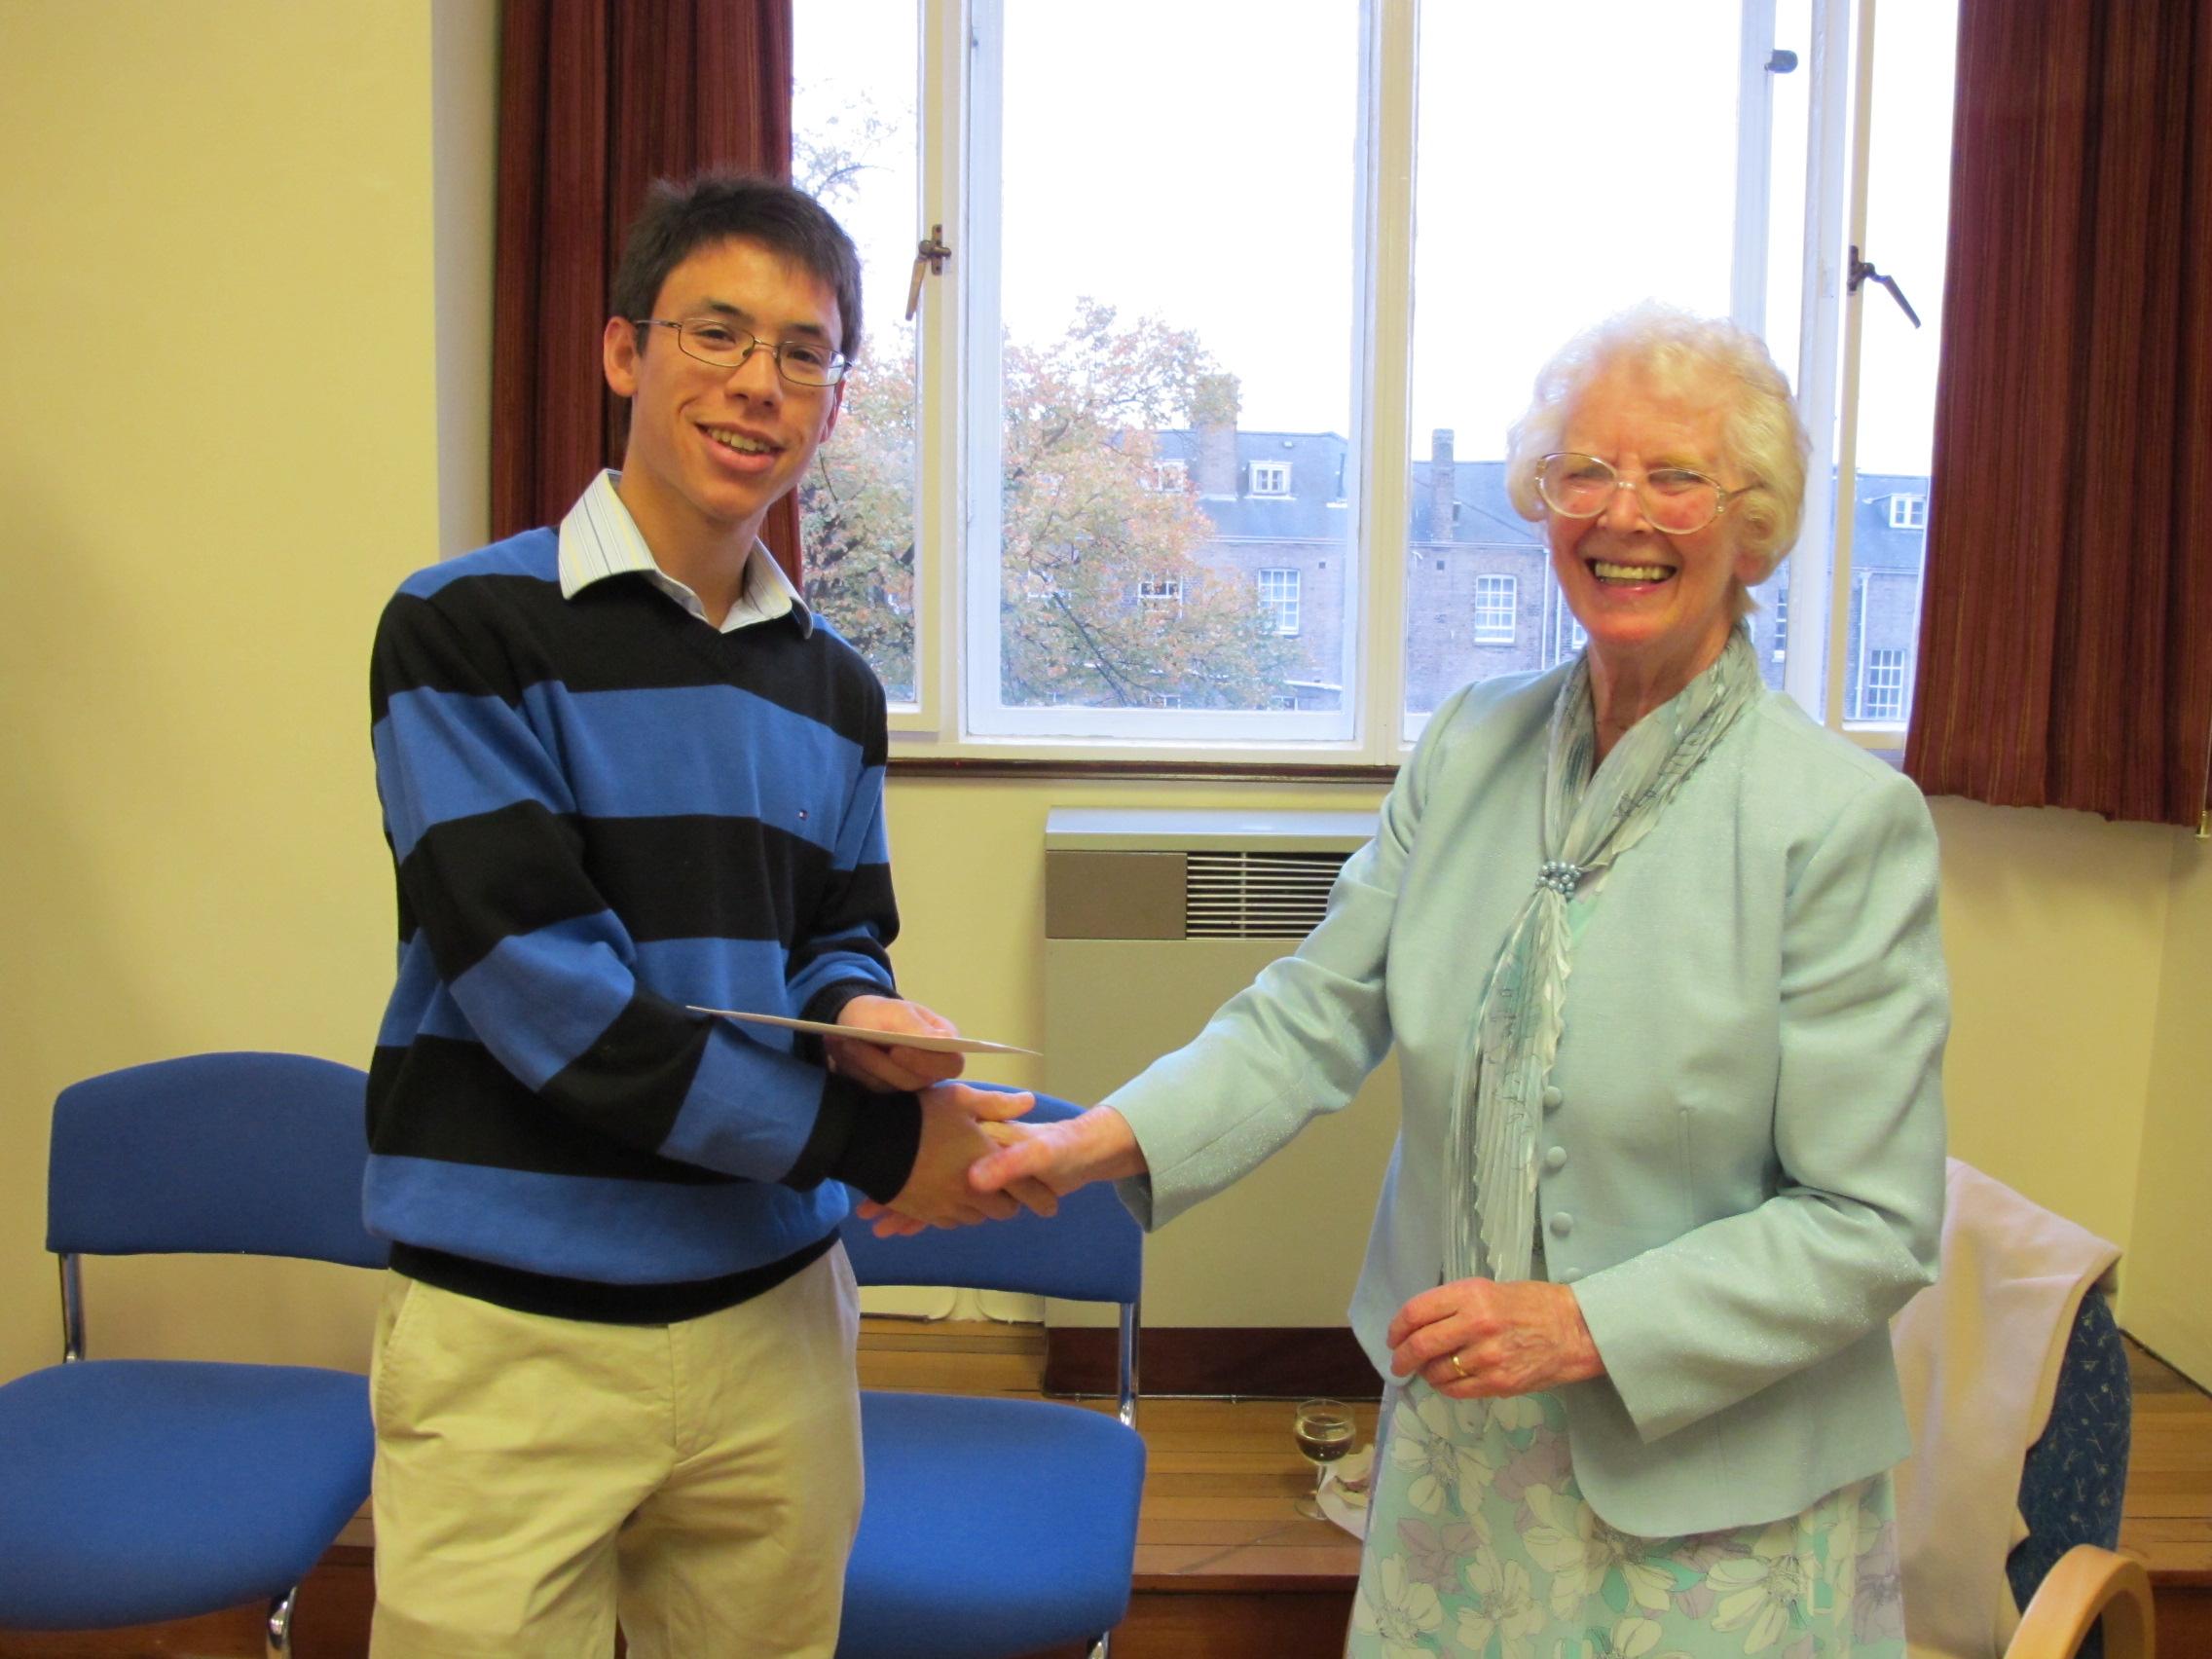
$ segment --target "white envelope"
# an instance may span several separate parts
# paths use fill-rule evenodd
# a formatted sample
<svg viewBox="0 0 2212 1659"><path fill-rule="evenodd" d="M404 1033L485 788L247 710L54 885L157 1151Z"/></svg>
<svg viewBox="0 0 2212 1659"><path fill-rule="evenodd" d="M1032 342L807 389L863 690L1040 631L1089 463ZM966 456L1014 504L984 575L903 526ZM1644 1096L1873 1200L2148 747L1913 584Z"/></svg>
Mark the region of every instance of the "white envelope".
<svg viewBox="0 0 2212 1659"><path fill-rule="evenodd" d="M805 1033L853 1039L884 1047L903 1047L929 1051L961 1053L1040 1054L1036 1050L962 1036L941 1036L873 1029L760 1014L686 1005L688 1012L714 1014L743 1022L773 1026Z"/></svg>

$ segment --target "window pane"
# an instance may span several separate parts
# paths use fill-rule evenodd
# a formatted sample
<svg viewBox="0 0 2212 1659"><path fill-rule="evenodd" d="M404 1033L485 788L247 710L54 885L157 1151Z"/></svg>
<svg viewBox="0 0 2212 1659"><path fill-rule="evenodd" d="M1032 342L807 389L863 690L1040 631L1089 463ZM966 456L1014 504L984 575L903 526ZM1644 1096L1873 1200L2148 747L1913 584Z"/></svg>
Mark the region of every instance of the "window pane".
<svg viewBox="0 0 2212 1659"><path fill-rule="evenodd" d="M1868 280L1862 288L1861 350L1844 708L1849 719L1901 725L1909 710L1917 645L1923 557L1932 503L1929 493L1936 384L1944 284L1957 17L1955 0L1925 0L1919 5L1883 8L1878 14L1873 54L1865 257L1899 284L1923 321L1916 330L1885 287Z"/></svg>
<svg viewBox="0 0 2212 1659"><path fill-rule="evenodd" d="M799 493L806 599L872 663L894 704L915 703L915 359L913 328L901 315L916 239L918 32L912 0L799 0L794 12L793 180L824 203L852 236L863 257L866 340L846 382L838 425Z"/></svg>
<svg viewBox="0 0 2212 1659"><path fill-rule="evenodd" d="M972 730L1077 734L1320 736L1349 731L1347 595L1357 578L1349 495L1355 155L1360 9L1359 0L1058 0L1003 7L1003 121L998 129L1000 473L998 535L971 538L971 618L996 648L996 672L978 655ZM977 212L990 212L989 181L978 180Z"/></svg>
<svg viewBox="0 0 2212 1659"><path fill-rule="evenodd" d="M1546 666L1580 648L1580 631L1562 604L1538 527L1521 517L1504 494L1505 431L1527 407L1536 369L1578 331L1648 296L1715 315L1729 311L1741 0L1688 0L1659 8L1638 0L1597 0L1576 10L1568 30L1555 9L1428 5L1421 14L1416 214L1411 513L1405 626L1407 717L1418 719L1465 681Z"/></svg>

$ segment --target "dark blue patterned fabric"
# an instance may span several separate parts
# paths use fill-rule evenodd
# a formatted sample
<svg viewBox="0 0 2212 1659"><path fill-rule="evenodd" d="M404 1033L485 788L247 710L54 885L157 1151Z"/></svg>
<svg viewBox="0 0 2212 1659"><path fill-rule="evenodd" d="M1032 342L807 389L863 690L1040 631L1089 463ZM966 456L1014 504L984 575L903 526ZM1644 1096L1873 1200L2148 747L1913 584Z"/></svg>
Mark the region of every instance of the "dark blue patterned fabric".
<svg viewBox="0 0 2212 1659"><path fill-rule="evenodd" d="M2106 1299L2093 1290L2083 1298L2070 1336L2046 1430L2026 1456L2018 1503L2030 1534L2008 1558L2008 1575L2017 1604L2024 1609L2049 1569L2066 1551L2083 1542L2117 1549L2131 1435L2131 1389L2125 1349ZM2102 1628L2090 1632L2080 1651L2081 1659L2103 1659Z"/></svg>

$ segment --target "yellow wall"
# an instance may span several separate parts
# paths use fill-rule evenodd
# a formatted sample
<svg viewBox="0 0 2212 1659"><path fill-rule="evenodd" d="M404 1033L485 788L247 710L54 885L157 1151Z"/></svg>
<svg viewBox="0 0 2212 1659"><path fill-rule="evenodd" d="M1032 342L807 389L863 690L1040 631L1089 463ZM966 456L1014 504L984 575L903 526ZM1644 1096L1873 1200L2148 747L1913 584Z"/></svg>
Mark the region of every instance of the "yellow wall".
<svg viewBox="0 0 2212 1659"><path fill-rule="evenodd" d="M7 537L0 619L0 772L9 793L0 988L8 1085L0 1124L0 1378L55 1355L53 1270L42 1249L47 1109L57 1087L84 1073L186 1050L272 1046L364 1062L391 964L391 906L366 740L366 651L382 599L439 547L429 0L340 7L259 0L182 6L168 0L38 0L0 7L0 309L13 336L0 389L0 493ZM177 1264L184 1295L161 1296L139 1263L92 1276L94 1350L287 1352L351 1364L364 1355L365 1276L328 1268Z"/></svg>
<svg viewBox="0 0 2212 1659"><path fill-rule="evenodd" d="M945 1012L967 1030L1030 1046L1041 1044L1044 1027L1044 839L1046 816L1051 808L1196 806L1277 810L1373 811L1382 796L1377 788L903 779L893 774L888 812L903 930L894 954L903 992ZM1043 1084L1036 1062L1013 1056L977 1076L1029 1088Z"/></svg>
<svg viewBox="0 0 2212 1659"><path fill-rule="evenodd" d="M1954 1026L1945 1068L1952 1153L2124 1247L2129 1240L2165 937L2169 865L2178 830L2140 825L2113 825L2081 813L1998 808L1948 797L1933 803L1941 846L1943 933L1954 996Z"/></svg>
<svg viewBox="0 0 2212 1659"><path fill-rule="evenodd" d="M2212 843L2177 836L2172 859L2172 894L2149 1082L2142 1153L2122 1309L2128 1328L2149 1346L2206 1386L2212 1387Z"/></svg>
<svg viewBox="0 0 2212 1659"><path fill-rule="evenodd" d="M0 1046L11 1065L0 1120L0 1379L53 1357L53 1274L41 1245L47 1104L71 1077L171 1052L252 1045L365 1059L390 965L390 898L368 764L364 659L377 608L402 573L481 532L493 0L387 0L374 6L36 0L0 7L1 305L14 336L0 393L0 496L8 528L0 619L0 778L7 779L10 873L0 885ZM2200 1005L2212 977L2212 878L2202 849L2172 831L1940 801L1946 939L1959 1011L1948 1079L1959 1153L2129 1247L2121 1313L2211 1379L2212 1344L2193 1272L2206 1251L2197 1195L2212 1156L2201 1080L2212 1072ZM1371 806L1374 789L895 780L890 803L906 934L896 953L908 988L978 1031L1033 1043L1042 1036L1042 829L1051 805ZM338 1269L206 1264L113 1264L92 1276L94 1344L103 1350L359 1362L366 1349L367 1282Z"/></svg>

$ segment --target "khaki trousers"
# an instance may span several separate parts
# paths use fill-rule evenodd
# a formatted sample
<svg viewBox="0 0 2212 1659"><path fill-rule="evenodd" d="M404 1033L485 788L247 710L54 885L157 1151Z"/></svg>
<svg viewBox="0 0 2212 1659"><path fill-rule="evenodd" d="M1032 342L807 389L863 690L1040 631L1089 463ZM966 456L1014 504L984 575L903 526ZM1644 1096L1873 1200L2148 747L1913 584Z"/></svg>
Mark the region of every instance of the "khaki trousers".
<svg viewBox="0 0 2212 1659"><path fill-rule="evenodd" d="M715 1314L664 1327L606 1325L523 1313L391 1274L380 1309L370 1385L377 1439L373 1486L377 1595L371 1659L609 1659L618 1619L635 1659L736 1659L756 1655L830 1659L834 1647L845 1566L861 1510L862 1477L856 1375L857 1291L841 1245L766 1294Z"/></svg>

